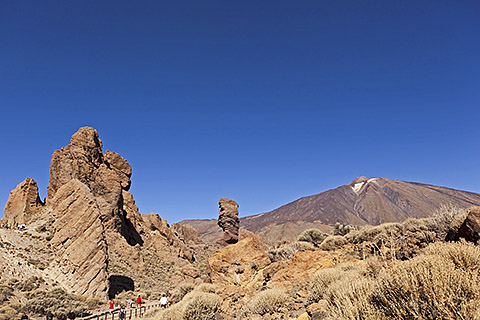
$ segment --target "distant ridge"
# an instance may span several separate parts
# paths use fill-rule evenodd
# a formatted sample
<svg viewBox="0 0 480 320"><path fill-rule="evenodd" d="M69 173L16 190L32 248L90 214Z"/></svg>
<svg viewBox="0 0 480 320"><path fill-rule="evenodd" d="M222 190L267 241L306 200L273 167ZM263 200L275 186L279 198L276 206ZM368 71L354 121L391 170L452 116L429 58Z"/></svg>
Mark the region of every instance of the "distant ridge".
<svg viewBox="0 0 480 320"><path fill-rule="evenodd" d="M275 242L283 240L291 240L302 231L308 228L314 227L326 229L336 223L343 223L357 225L363 225L367 224L376 225L387 222L399 222L411 218L423 218L433 215L436 209L445 204L451 204L463 208L475 205L480 205L480 194L443 187L413 182L401 181L383 178L374 178L358 177L348 184L314 195L301 198L271 211L247 217L241 218L240 227L261 235L269 242ZM200 220L183 221L181 224L188 223L197 229L201 236L208 238L215 236L215 220Z"/></svg>

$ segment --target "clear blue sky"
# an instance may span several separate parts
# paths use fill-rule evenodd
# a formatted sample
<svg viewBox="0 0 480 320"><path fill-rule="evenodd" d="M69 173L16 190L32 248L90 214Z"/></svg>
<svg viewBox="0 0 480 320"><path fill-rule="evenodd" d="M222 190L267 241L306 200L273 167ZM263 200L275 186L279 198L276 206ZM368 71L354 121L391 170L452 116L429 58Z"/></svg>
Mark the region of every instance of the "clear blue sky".
<svg viewBox="0 0 480 320"><path fill-rule="evenodd" d="M268 211L303 196L314 194L348 183L358 176L379 177L421 182L480 192L480 4L479 0L397 1L318 1L10 1L0 0L0 99L1 113L0 140L2 177L0 181L0 203L4 205L11 190L29 175L38 182L42 198L46 196L51 152L68 144L71 136L79 127L87 125L97 128L105 148L120 153L133 167L132 192L142 213L157 212L170 223L189 218L216 218L218 198L227 196L239 202L242 216Z"/></svg>

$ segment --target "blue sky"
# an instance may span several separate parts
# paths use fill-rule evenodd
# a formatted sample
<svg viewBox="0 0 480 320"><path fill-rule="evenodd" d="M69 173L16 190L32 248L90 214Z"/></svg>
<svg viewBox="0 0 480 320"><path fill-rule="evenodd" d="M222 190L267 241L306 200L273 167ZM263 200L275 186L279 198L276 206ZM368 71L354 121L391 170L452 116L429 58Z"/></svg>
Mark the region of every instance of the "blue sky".
<svg viewBox="0 0 480 320"><path fill-rule="evenodd" d="M79 127L87 125L97 128L105 148L117 152L129 161L133 168L131 191L142 213L157 212L170 223L189 218L216 218L218 198L226 196L239 202L242 216L268 211L303 196L314 194L348 183L358 176L379 177L421 182L480 192L479 148L480 84L480 3L476 0L448 1L163 1L10 1L0 0L0 103L2 118L0 137L2 178L0 182L0 204L5 205L10 191L29 175L38 182L41 196L45 197L52 151L68 144L71 136Z"/></svg>

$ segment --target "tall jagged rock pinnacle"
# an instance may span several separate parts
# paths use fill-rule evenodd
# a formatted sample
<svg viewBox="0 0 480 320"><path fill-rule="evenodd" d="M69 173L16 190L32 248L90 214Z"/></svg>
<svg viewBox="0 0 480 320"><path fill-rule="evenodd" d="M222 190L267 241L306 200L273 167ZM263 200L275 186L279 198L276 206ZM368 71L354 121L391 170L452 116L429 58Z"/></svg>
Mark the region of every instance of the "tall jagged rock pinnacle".
<svg viewBox="0 0 480 320"><path fill-rule="evenodd" d="M222 239L218 241L219 244L224 245L236 243L238 242L238 234L239 226L238 209L239 205L233 200L225 198L221 198L219 201L219 214L218 218L217 223L223 230L224 234Z"/></svg>
<svg viewBox="0 0 480 320"><path fill-rule="evenodd" d="M13 227L18 224L28 223L31 220L37 215L43 204L39 196L37 184L32 178L28 177L13 190L11 192L4 211L4 221Z"/></svg>

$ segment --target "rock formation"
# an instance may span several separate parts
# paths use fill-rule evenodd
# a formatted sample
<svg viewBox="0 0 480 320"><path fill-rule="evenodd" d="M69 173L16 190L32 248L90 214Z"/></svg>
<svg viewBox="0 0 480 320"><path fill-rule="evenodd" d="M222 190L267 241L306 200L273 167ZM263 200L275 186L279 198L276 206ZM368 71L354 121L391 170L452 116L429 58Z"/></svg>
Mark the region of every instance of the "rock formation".
<svg viewBox="0 0 480 320"><path fill-rule="evenodd" d="M223 238L217 242L222 245L224 245L237 243L238 241L239 219L238 216L238 204L233 200L225 198L221 198L219 201L219 214L217 222L224 232Z"/></svg>
<svg viewBox="0 0 480 320"><path fill-rule="evenodd" d="M129 190L131 183L132 168L119 154L109 151L103 153L101 141L96 130L89 127L82 127L72 136L70 144L52 153L48 194L45 205L40 201L36 184L33 179L28 178L13 190L7 203L3 222L10 224L27 223L26 235L45 231L44 237L34 234L39 247L55 248L54 252L48 259L50 263L41 270L36 271L49 282L57 283L69 292L104 298L114 295L122 290L131 290L148 287L150 291L154 286L162 286L162 290L172 288L177 282L200 282L200 272L195 272L191 263L195 260L191 247L202 242L195 238L195 233L184 230L188 237L182 237L163 219L156 214L141 215Z"/></svg>
<svg viewBox="0 0 480 320"><path fill-rule="evenodd" d="M4 222L11 226L27 223L38 214L43 204L39 196L37 184L32 178L28 177L13 190L11 192L5 208Z"/></svg>
<svg viewBox="0 0 480 320"><path fill-rule="evenodd" d="M465 220L459 229L458 234L459 237L471 242L473 242L477 244L480 239L480 208L476 207L469 210L469 212Z"/></svg>

